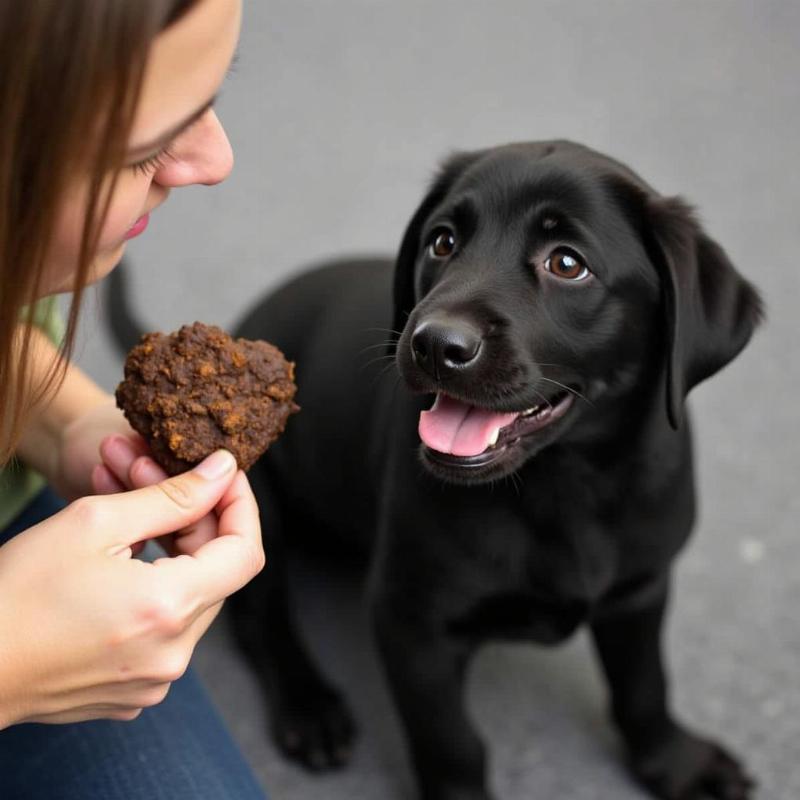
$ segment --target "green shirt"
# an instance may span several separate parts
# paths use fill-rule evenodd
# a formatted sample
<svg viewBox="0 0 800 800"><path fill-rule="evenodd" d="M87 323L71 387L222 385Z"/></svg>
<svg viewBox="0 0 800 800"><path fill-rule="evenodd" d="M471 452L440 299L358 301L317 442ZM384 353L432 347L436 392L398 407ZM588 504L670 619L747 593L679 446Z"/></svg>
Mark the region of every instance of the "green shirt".
<svg viewBox="0 0 800 800"><path fill-rule="evenodd" d="M0 531L4 528L20 513L45 485L44 478L34 470L17 461L13 461L0 469ZM47 297L37 303L34 314L34 324L43 330L56 345L60 345L64 335L64 326L59 311L56 297Z"/></svg>

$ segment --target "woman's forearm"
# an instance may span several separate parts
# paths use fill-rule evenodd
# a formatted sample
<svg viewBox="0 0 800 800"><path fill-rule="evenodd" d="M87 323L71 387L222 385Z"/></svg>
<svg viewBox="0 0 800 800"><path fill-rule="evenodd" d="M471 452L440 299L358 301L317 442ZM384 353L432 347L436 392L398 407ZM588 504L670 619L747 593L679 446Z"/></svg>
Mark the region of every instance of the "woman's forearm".
<svg viewBox="0 0 800 800"><path fill-rule="evenodd" d="M113 399L76 366L68 364L63 382L55 394L49 394L33 408L17 449L17 455L21 460L43 474L48 480L52 480L59 468L58 461L62 434L69 424L95 406L113 403ZM36 329L32 334L30 357L31 392L42 385L58 356L57 347L42 333Z"/></svg>

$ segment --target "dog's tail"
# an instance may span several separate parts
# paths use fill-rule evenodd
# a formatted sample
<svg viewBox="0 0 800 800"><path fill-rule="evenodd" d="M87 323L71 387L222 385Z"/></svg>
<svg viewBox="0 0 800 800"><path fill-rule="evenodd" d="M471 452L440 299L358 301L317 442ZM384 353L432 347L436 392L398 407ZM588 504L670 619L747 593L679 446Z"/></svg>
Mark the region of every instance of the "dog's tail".
<svg viewBox="0 0 800 800"><path fill-rule="evenodd" d="M127 353L132 347L138 343L145 329L138 320L130 305L130 291L128 275L128 268L124 260L116 269L112 270L105 283L106 316L113 340L116 345L123 353Z"/></svg>

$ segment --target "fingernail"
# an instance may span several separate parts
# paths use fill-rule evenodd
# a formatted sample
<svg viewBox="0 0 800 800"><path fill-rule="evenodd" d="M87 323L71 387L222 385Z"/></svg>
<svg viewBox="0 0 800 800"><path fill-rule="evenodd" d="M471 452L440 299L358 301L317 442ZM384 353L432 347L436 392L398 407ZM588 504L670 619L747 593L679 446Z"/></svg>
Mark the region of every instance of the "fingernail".
<svg viewBox="0 0 800 800"><path fill-rule="evenodd" d="M196 473L209 480L214 480L222 477L233 469L236 463L234 458L231 453L226 450L218 450L209 456L195 468Z"/></svg>

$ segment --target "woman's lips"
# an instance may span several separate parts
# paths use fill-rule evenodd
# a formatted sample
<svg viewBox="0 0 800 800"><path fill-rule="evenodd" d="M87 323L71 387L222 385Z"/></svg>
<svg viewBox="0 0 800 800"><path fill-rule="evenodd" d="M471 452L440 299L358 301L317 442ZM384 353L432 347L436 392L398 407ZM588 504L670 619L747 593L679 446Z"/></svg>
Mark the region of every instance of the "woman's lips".
<svg viewBox="0 0 800 800"><path fill-rule="evenodd" d="M140 217L126 233L124 238L127 240L139 236L148 226L150 214L148 213Z"/></svg>

